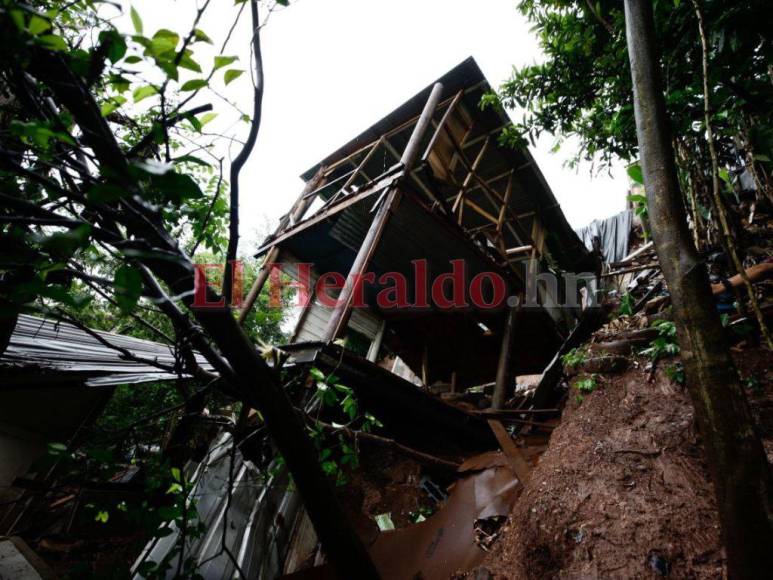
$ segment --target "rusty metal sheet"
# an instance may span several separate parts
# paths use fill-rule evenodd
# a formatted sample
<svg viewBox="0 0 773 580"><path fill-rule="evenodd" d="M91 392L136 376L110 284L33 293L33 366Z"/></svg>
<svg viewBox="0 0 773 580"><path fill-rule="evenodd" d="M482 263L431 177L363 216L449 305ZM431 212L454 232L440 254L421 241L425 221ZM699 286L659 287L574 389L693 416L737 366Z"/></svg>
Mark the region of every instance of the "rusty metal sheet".
<svg viewBox="0 0 773 580"><path fill-rule="evenodd" d="M518 494L518 480L509 467L499 466L468 476L454 484L448 501L439 511L423 522L402 529L381 533L369 550L382 580L404 580L414 578L425 580L446 580L455 573L468 571L480 564L486 553L475 541L475 520L509 515ZM296 580L315 580L336 578L327 565L295 573L283 578Z"/></svg>
<svg viewBox="0 0 773 580"><path fill-rule="evenodd" d="M461 473L477 471L481 471L487 469L497 467L505 467L509 465L509 461L501 451L489 451L484 453L467 458L460 466L458 470Z"/></svg>

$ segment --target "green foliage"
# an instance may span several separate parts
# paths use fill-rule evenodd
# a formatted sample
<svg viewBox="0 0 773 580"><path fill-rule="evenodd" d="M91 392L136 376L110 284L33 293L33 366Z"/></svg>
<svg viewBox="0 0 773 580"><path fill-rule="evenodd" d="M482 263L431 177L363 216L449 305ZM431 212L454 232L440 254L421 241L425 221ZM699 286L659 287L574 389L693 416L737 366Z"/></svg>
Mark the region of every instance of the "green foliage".
<svg viewBox="0 0 773 580"><path fill-rule="evenodd" d="M634 213L638 216L643 220L648 220L648 208L647 199L645 195L637 194L631 194L627 196L627 200L632 202L634 205Z"/></svg>
<svg viewBox="0 0 773 580"><path fill-rule="evenodd" d="M618 316L632 316L633 312L634 303L633 298L629 292L625 292L622 296L620 306L617 312Z"/></svg>
<svg viewBox="0 0 773 580"><path fill-rule="evenodd" d="M603 169L616 158L635 160L638 156L622 2L617 1L575 2L568 0L519 0L518 9L532 24L544 56L540 62L517 68L499 91L500 102L507 108L517 110L521 116L511 131L533 142L542 133L578 138L580 146L575 161L582 159L596 160L596 168ZM769 3L765 0L729 3L718 0L704 0L700 2L706 25L710 52L709 85L712 89L712 118L721 159L732 161L734 153L734 139L750 125L756 127L748 132L755 150L768 167L773 149L773 133L770 112L773 108L773 94L768 68L773 50L769 37ZM694 7L691 2L654 2L654 12L668 107L674 134L701 151L703 168L707 167L703 113L702 53ZM484 105L493 106L494 98L486 95ZM639 172L634 171L633 179L639 183ZM756 122L747 124L751 112Z"/></svg>
<svg viewBox="0 0 773 580"><path fill-rule="evenodd" d="M592 392L597 388L598 384L597 379L598 375L594 373L594 374L583 376L583 378L579 379L575 382L575 386L581 393L588 394Z"/></svg>
<svg viewBox="0 0 773 580"><path fill-rule="evenodd" d="M578 367L582 365L587 359L588 354L586 349L579 348L572 349L561 357L561 360L564 366L571 367Z"/></svg>
<svg viewBox="0 0 773 580"><path fill-rule="evenodd" d="M639 164L631 164L627 169L627 173L634 183L642 185L644 184L642 168Z"/></svg>
<svg viewBox="0 0 773 580"><path fill-rule="evenodd" d="M141 274L137 269L129 265L122 265L115 271L114 280L114 285L115 299L120 311L125 314L132 312L140 298L142 291L143 283Z"/></svg>
<svg viewBox="0 0 773 580"><path fill-rule="evenodd" d="M19 70L21 79L36 46L60 52L64 63L85 79L120 146L127 151L144 142L131 171L132 183L109 174L84 179L85 204L111 204L125 198L132 191L142 191L142 201L155 207L161 223L184 243L200 241L203 248L218 255L224 249L228 205L219 161L214 154L215 140L201 138L204 125L218 116L214 110L195 115L185 114L186 96L208 88L216 70L233 63L236 57L218 55L207 73L195 58L198 45L212 42L205 31L197 27L184 35L165 28L148 33L136 6L128 6L132 30L117 29L114 18L105 19L100 2L70 2L48 1L30 5L12 0L0 2L0 32L3 48L0 66L4 71ZM74 181L61 182L62 174L51 172L43 179L19 180L14 169L4 163L0 176L3 192L44 208L71 209L72 224L26 228L0 221L0 274L7 274L0 288L0 298L19 309L37 300L38 304L80 308L86 303L83 294L96 298L90 288L76 282L69 276L50 276L52 271L62 271L76 262L86 266L89 274L116 282L115 297L121 315L131 314L140 303L136 273L103 251L88 223L78 223L89 214L85 206L62 205L62 189L72 189ZM1 135L4 150L25 159L31 168L62 165L62 159L80 156L85 144L66 109L50 115L10 97L0 104L0 118L8 120ZM143 258L156 257L151 250L127 249L125 254ZM186 122L165 123L180 111ZM227 70L228 80L238 77L236 69ZM235 110L235 121L242 121L243 113ZM125 106L130 101L145 108ZM94 308L103 307L105 302L98 300ZM36 84L26 90L42 90Z"/></svg>
<svg viewBox="0 0 773 580"><path fill-rule="evenodd" d="M315 397L319 402L320 406L339 418L343 423L332 422L333 427L341 429L345 428L367 433L384 425L369 412L360 412L359 404L352 389L340 383L338 377L331 373L327 375L314 366L309 372L315 386ZM319 451L319 457L323 471L333 479L338 486L347 483L346 468L355 468L359 465L358 450L341 433L328 435L318 422L308 426L308 431Z"/></svg>
<svg viewBox="0 0 773 580"><path fill-rule="evenodd" d="M682 363L677 363L672 365L668 365L665 369L666 374L669 378L669 379L678 384L685 384L685 379L684 368Z"/></svg>
<svg viewBox="0 0 773 580"><path fill-rule="evenodd" d="M187 538L194 539L204 534L205 527L199 519L195 500L190 496L194 485L186 480L181 470L170 466L156 454L143 460L144 477L140 478L144 493L137 499L127 500L102 499L84 504L83 512L86 518L103 525L113 524L130 525L151 537L161 538L173 533L172 524L178 530L183 530ZM63 484L71 480L80 481L84 476L90 481L105 483L113 481L114 475L125 467L125 460L117 454L114 447L91 444L81 449L70 449L64 443L53 442L48 444L48 455L40 462L41 466L57 464L58 481ZM142 565L144 578L163 578L180 552L180 546L175 546L162 562L149 562ZM195 559L189 556L184 565L185 569L193 575L196 565Z"/></svg>
<svg viewBox="0 0 773 580"><path fill-rule="evenodd" d="M651 342L649 347L641 351L641 354L647 356L653 361L668 356L673 356L679 353L679 346L676 340L676 328L674 322L667 320L659 320L654 322L652 326L658 329L658 336Z"/></svg>

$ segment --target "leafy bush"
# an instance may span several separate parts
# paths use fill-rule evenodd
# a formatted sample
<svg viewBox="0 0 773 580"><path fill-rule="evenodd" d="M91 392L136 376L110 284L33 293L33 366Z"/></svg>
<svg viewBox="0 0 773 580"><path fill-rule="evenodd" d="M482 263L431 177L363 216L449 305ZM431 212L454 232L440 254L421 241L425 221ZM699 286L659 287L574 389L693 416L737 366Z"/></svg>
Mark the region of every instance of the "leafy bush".
<svg viewBox="0 0 773 580"><path fill-rule="evenodd" d="M673 321L663 320L658 320L651 326L658 329L658 336L651 342L649 347L641 351L641 354L646 356L654 361L666 356L673 356L679 353L679 346L676 341L676 329Z"/></svg>
<svg viewBox="0 0 773 580"><path fill-rule="evenodd" d="M561 357L561 360L564 365L568 367L577 367L583 364L587 360L588 352L584 349L580 349L576 348L571 350Z"/></svg>

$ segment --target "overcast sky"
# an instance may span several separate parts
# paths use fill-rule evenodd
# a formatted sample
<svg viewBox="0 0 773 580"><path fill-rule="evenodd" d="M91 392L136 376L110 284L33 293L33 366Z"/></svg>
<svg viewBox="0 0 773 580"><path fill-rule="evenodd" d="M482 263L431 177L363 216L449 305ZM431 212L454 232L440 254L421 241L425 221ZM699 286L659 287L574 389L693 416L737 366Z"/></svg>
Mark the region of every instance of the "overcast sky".
<svg viewBox="0 0 773 580"><path fill-rule="evenodd" d="M298 175L365 129L471 54L494 87L507 78L512 67L530 63L541 58L535 37L511 0L299 0L286 9L273 13L263 31L262 42L266 81L262 124L257 145L241 177L241 219L245 251L256 243L256 237L285 212L303 187ZM549 152L555 140L546 136L531 150L573 227L579 227L594 219L609 216L624 209L627 181L621 166L611 176L590 177L588 164L572 170L563 165L571 153L568 143L556 154ZM193 19L194 0L135 0L148 36L162 26L184 34ZM235 16L234 0L213 0L200 26L219 45ZM246 10L225 54L240 56L241 67L249 68L249 18ZM251 80L246 74L219 91L247 111L251 111ZM211 95L201 102L211 102L220 115L209 127L226 132L237 113ZM119 25L130 32L128 17L119 20ZM244 135L244 124L235 130Z"/></svg>

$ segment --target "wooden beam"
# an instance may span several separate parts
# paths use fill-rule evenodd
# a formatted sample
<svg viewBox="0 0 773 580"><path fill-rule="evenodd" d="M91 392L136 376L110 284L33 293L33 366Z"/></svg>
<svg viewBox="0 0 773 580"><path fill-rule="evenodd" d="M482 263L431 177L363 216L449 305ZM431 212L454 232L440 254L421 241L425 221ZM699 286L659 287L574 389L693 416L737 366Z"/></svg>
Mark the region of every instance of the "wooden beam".
<svg viewBox="0 0 773 580"><path fill-rule="evenodd" d="M522 486L528 480L531 473L531 468L501 422L495 419L488 419L487 421L499 444L519 480Z"/></svg>
<svg viewBox="0 0 773 580"><path fill-rule="evenodd" d="M487 219L495 225L497 224L497 217L496 217L481 207L470 199L464 199L464 204L472 209L477 213Z"/></svg>
<svg viewBox="0 0 773 580"><path fill-rule="evenodd" d="M300 222L258 249L255 255L260 255L275 246L311 227L339 213L354 204L382 190L383 188L374 187L340 199L333 205L326 210L317 213L303 221Z"/></svg>
<svg viewBox="0 0 773 580"><path fill-rule="evenodd" d="M505 253L508 256L532 251L533 247L532 245L526 245L507 249Z"/></svg>
<svg viewBox="0 0 773 580"><path fill-rule="evenodd" d="M508 206L512 191L514 171L510 171L507 184L502 206L498 217L497 224L497 232L501 232L502 227L505 218L507 206Z"/></svg>
<svg viewBox="0 0 773 580"><path fill-rule="evenodd" d="M444 86L440 83L435 83L430 94L427 102L417 122L413 132L405 148L401 157L401 162L406 172L410 172L413 168L416 159L418 155L418 149L425 134L431 123L432 117L440 99Z"/></svg>
<svg viewBox="0 0 773 580"><path fill-rule="evenodd" d="M451 210L455 213L459 209L464 198L465 191L474 177L475 175L475 171L485 155L490 141L487 138L470 167L462 157L462 161L468 169L468 172L464 179L455 200ZM453 139L446 127L444 128L449 138L453 140ZM462 213L460 210L459 222L461 225L461 217Z"/></svg>
<svg viewBox="0 0 773 580"><path fill-rule="evenodd" d="M355 284L361 282L361 277L368 265L380 240L390 215L392 207L399 197L399 191L395 185L391 185L377 211L347 276L344 286L340 293L327 324L323 340L331 343L343 333L351 313L351 300L355 290Z"/></svg>
<svg viewBox="0 0 773 580"><path fill-rule="evenodd" d="M446 124L450 116L453 112L465 91L461 90L456 94L441 118L440 122L438 124L422 157L422 161L426 162L436 143L442 131L442 129Z"/></svg>

